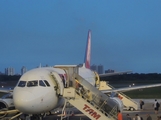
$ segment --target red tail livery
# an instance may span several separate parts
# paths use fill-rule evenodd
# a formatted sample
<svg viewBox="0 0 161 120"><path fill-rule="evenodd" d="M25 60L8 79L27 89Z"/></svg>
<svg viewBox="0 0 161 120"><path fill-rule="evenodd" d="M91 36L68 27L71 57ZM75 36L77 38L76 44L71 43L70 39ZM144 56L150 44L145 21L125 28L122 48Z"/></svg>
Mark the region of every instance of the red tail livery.
<svg viewBox="0 0 161 120"><path fill-rule="evenodd" d="M90 65L91 53L91 30L88 31L87 44L85 54L85 60L84 58L85 67L90 69Z"/></svg>

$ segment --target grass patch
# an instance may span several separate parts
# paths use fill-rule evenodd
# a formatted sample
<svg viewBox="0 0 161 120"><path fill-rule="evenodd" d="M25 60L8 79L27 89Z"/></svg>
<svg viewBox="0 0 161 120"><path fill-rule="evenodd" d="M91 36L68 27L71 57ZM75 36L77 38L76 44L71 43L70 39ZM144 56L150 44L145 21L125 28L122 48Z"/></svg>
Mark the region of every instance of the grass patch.
<svg viewBox="0 0 161 120"><path fill-rule="evenodd" d="M161 87L157 87L153 88L148 88L136 90L125 92L123 93L132 98L136 98L149 99L156 99L154 98L159 99L161 98Z"/></svg>

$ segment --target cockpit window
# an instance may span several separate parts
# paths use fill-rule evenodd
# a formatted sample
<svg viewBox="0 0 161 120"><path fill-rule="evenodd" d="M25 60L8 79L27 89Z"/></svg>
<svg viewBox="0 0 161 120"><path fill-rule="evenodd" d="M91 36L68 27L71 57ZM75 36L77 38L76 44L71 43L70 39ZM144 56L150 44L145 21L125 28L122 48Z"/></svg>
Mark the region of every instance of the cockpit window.
<svg viewBox="0 0 161 120"><path fill-rule="evenodd" d="M26 81L20 81L18 85L18 87L25 87L26 83Z"/></svg>
<svg viewBox="0 0 161 120"><path fill-rule="evenodd" d="M38 86L38 80L34 80L36 81L28 81L27 86L27 87L31 87Z"/></svg>
<svg viewBox="0 0 161 120"><path fill-rule="evenodd" d="M44 80L45 84L49 87L50 85L47 80Z"/></svg>
<svg viewBox="0 0 161 120"><path fill-rule="evenodd" d="M39 86L41 86L46 87L45 83L41 80L39 80Z"/></svg>

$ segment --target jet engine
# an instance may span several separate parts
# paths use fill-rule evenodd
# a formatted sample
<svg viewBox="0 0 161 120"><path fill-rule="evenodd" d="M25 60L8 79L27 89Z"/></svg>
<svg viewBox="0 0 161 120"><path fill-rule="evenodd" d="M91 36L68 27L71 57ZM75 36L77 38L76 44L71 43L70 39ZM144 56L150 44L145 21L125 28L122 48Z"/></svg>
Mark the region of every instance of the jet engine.
<svg viewBox="0 0 161 120"><path fill-rule="evenodd" d="M0 111L4 111L14 109L13 99L12 94L13 93L9 93L7 94L6 94L0 98ZM8 115L6 114L0 114L0 118L2 118Z"/></svg>

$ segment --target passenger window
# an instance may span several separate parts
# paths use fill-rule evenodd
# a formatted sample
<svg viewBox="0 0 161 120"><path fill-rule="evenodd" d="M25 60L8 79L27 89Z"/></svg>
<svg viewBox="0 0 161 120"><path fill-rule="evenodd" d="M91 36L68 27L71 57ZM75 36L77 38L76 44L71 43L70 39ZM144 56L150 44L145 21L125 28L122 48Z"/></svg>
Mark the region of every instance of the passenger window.
<svg viewBox="0 0 161 120"><path fill-rule="evenodd" d="M38 86L38 81L36 80L34 81L28 81L27 86L28 87L33 87Z"/></svg>
<svg viewBox="0 0 161 120"><path fill-rule="evenodd" d="M41 80L39 80L39 86L41 86L46 87L45 83Z"/></svg>
<svg viewBox="0 0 161 120"><path fill-rule="evenodd" d="M51 85L47 82L49 81L44 80L45 84L48 86L49 86Z"/></svg>
<svg viewBox="0 0 161 120"><path fill-rule="evenodd" d="M18 87L25 87L26 83L26 81L20 81L18 85Z"/></svg>

